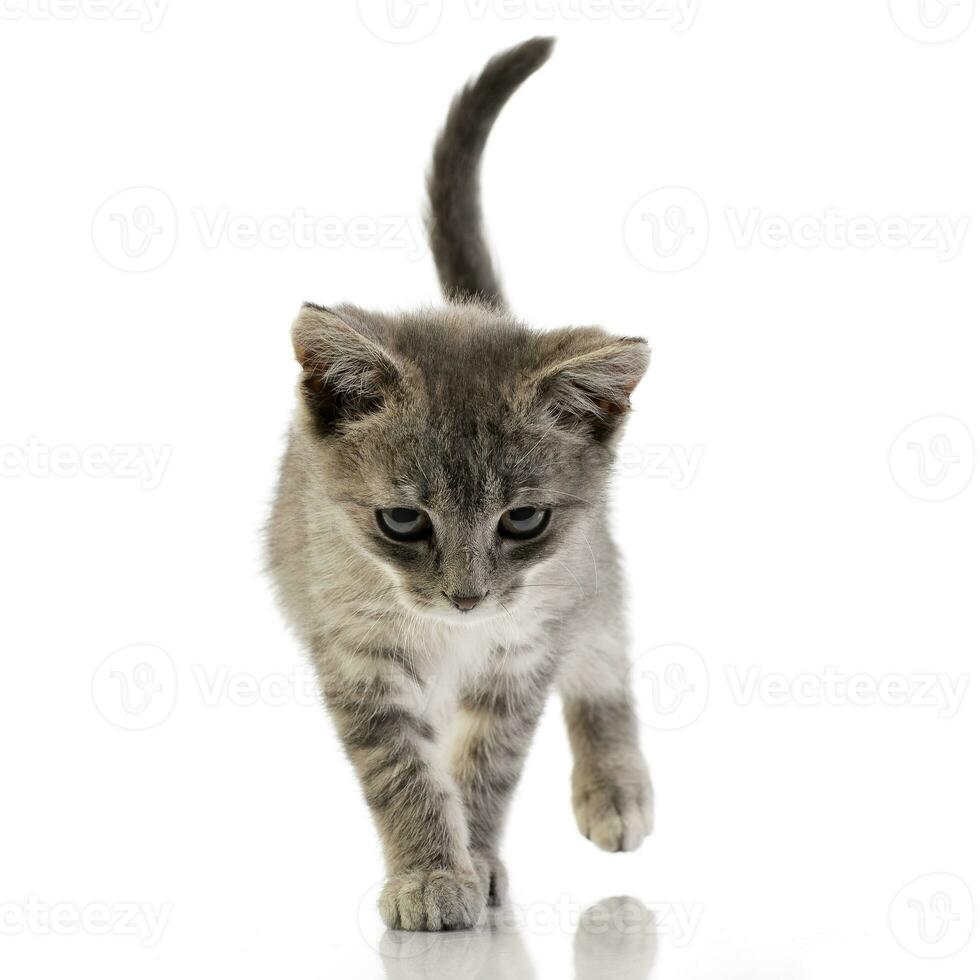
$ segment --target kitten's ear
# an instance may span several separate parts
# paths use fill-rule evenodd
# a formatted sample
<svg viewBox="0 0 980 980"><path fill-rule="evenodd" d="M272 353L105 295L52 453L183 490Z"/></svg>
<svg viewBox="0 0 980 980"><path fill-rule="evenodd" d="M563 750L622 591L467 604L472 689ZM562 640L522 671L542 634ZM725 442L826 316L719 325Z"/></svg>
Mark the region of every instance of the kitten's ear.
<svg viewBox="0 0 980 980"><path fill-rule="evenodd" d="M610 335L597 328L568 328L551 332L542 337L540 346L544 360L535 377L538 390L549 402L561 421L588 426L597 439L604 440L615 432L630 409L630 396L648 368L650 352L647 342L641 338L623 338Z"/></svg>
<svg viewBox="0 0 980 980"><path fill-rule="evenodd" d="M401 373L394 360L374 338L362 315L349 306L336 310L305 304L291 328L295 355L303 370L302 388L317 428L322 435L331 435L341 423L353 421L379 409L383 405L385 396L397 388Z"/></svg>

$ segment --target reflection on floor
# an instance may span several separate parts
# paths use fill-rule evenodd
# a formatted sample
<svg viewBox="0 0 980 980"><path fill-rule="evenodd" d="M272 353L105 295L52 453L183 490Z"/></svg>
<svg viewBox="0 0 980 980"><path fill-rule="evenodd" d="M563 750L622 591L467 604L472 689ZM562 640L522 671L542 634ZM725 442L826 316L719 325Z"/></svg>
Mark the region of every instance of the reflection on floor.
<svg viewBox="0 0 980 980"><path fill-rule="evenodd" d="M387 980L500 980L535 980L537 974L524 946L520 923L506 909L493 911L485 924L474 930L440 933L385 932L379 949ZM646 980L651 972L656 952L656 923L654 915L636 898L612 897L595 904L583 913L574 933L574 980Z"/></svg>

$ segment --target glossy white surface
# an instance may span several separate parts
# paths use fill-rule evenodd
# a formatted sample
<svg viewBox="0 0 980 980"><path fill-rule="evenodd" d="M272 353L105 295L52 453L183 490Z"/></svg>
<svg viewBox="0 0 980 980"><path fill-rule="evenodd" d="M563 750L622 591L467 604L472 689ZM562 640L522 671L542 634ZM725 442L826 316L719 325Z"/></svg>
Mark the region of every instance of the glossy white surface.
<svg viewBox="0 0 980 980"><path fill-rule="evenodd" d="M395 6L415 43L385 43L384 7L339 3L169 3L159 24L81 13L71 20L10 0L0 30L5 155L0 175L0 525L2 809L0 819L0 969L5 977L616 978L670 980L969 980L980 973L976 662L980 648L980 482L973 473L980 426L977 133L980 21L963 25L966 0L930 29L909 2L652 5L675 20L629 19L623 6L539 2L511 19L508 4ZM542 31L560 35L556 57L507 108L488 150L484 183L488 222L513 307L539 325L592 322L651 339L654 366L638 392L615 490L615 524L632 578L635 681L658 802L656 833L636 855L603 855L577 835L568 798L569 756L557 704L549 706L520 787L505 846L516 908L474 934L385 936L371 904L383 872L374 832L352 776L262 578L259 537L295 383L287 327L302 300L398 307L437 299L418 219L428 147L454 88L499 48ZM626 895L652 909L652 918L586 929L584 913Z"/></svg>

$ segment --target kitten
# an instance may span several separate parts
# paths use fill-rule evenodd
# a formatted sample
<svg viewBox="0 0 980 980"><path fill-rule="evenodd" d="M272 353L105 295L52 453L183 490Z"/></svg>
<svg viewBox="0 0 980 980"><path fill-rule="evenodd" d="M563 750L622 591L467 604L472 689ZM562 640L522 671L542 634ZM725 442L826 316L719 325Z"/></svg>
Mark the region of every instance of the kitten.
<svg viewBox="0 0 980 980"><path fill-rule="evenodd" d="M644 340L614 336L592 326L535 332L508 313L481 233L479 161L492 123L515 89L549 58L552 39L533 39L498 56L456 97L437 143L429 181L431 243L447 302L444 307L391 316L344 304L330 309L307 303L293 325L293 344L302 370L299 397L268 532L270 566L287 613L310 651L330 713L359 778L382 840L389 877L380 899L381 917L392 928L435 930L473 926L485 905L501 902L507 883L499 853L504 817L550 688L558 687L574 756L572 802L580 831L605 851L635 850L651 829L653 803L629 690L621 575L606 516L606 487L632 392L648 366L648 348Z"/></svg>

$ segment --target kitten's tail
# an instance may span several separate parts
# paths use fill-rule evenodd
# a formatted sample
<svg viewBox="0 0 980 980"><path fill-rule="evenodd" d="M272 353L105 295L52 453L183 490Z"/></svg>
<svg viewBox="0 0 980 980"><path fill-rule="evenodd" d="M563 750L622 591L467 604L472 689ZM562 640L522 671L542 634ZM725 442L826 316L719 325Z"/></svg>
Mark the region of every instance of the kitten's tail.
<svg viewBox="0 0 980 980"><path fill-rule="evenodd" d="M479 182L481 156L494 121L514 91L549 58L555 39L538 37L531 39L492 58L478 77L459 92L450 107L445 126L436 143L427 183L430 205L429 238L444 294L450 300L477 300L503 306L503 297L484 237Z"/></svg>

